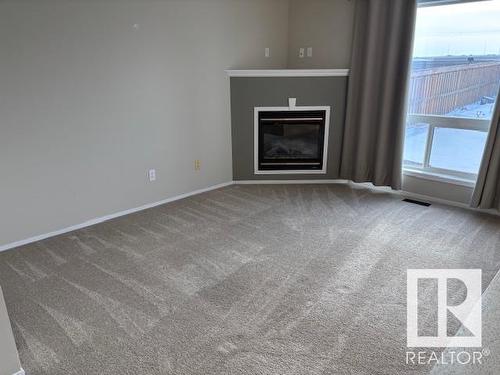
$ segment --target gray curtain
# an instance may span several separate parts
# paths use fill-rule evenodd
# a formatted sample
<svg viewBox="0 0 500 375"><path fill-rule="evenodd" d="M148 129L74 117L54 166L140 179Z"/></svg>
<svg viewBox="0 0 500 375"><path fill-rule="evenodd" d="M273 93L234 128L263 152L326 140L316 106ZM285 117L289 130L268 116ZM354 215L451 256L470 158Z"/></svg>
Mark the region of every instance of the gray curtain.
<svg viewBox="0 0 500 375"><path fill-rule="evenodd" d="M402 159L404 140L407 83L410 69L416 11L416 0L357 0L353 47L347 103L346 126L344 131L340 172L341 178L358 182L369 182L381 186L390 186L395 189L400 189L402 176Z"/></svg>
<svg viewBox="0 0 500 375"><path fill-rule="evenodd" d="M500 209L500 96L497 100L496 107L494 114L479 173L478 178L471 202L472 207L487 209L493 208Z"/></svg>

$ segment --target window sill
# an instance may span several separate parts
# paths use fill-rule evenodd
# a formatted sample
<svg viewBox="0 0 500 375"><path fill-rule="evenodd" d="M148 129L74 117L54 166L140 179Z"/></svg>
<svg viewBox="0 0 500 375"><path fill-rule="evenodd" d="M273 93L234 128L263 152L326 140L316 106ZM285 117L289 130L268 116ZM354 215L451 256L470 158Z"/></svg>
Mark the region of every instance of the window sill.
<svg viewBox="0 0 500 375"><path fill-rule="evenodd" d="M474 188L476 184L476 181L465 179L459 177L425 171L415 169L405 168L403 170L403 174L409 176L429 180L444 183L467 187Z"/></svg>

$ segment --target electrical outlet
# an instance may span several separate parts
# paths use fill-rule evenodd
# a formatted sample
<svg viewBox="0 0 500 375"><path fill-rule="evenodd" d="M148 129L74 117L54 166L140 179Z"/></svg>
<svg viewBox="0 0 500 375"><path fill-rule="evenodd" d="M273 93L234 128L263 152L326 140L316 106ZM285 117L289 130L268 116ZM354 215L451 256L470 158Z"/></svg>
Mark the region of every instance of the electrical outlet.
<svg viewBox="0 0 500 375"><path fill-rule="evenodd" d="M307 57L312 57L313 55L313 49L312 47L308 47L307 50Z"/></svg>
<svg viewBox="0 0 500 375"><path fill-rule="evenodd" d="M200 171L201 169L201 161L197 159L194 164L195 171Z"/></svg>
<svg viewBox="0 0 500 375"><path fill-rule="evenodd" d="M152 182L156 181L156 170L154 169L150 169L148 172L148 177L150 182Z"/></svg>
<svg viewBox="0 0 500 375"><path fill-rule="evenodd" d="M300 48L299 51L299 58L304 58L305 56L305 50L304 48Z"/></svg>
<svg viewBox="0 0 500 375"><path fill-rule="evenodd" d="M270 57L270 48L266 47L268 48L265 48L265 57L268 58Z"/></svg>

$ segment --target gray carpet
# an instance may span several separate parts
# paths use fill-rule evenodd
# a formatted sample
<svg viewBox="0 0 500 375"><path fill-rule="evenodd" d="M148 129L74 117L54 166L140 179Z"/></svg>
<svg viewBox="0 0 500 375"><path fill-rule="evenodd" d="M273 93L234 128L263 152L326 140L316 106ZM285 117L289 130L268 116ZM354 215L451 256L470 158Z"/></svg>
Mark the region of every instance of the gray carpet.
<svg viewBox="0 0 500 375"><path fill-rule="evenodd" d="M369 374L427 374L430 368L405 365L406 337L406 268L482 268L485 288L500 267L500 218L460 209L434 205L428 208L402 202L393 195L342 185L261 185L257 186L232 186L152 209L0 254L0 283L3 289L22 363L28 374ZM434 311L423 312L426 319L432 319Z"/></svg>

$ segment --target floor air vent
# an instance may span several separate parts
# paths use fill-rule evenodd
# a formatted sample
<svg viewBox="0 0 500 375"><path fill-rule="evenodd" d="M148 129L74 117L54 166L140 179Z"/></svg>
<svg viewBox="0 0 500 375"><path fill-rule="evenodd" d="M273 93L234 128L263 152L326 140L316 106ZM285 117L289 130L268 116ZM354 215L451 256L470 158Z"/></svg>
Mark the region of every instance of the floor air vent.
<svg viewBox="0 0 500 375"><path fill-rule="evenodd" d="M432 205L429 203L416 200L405 198L407 199L403 199L404 202L410 203L418 205L428 207Z"/></svg>

